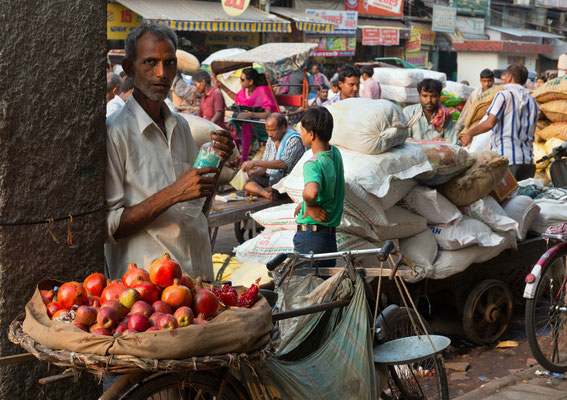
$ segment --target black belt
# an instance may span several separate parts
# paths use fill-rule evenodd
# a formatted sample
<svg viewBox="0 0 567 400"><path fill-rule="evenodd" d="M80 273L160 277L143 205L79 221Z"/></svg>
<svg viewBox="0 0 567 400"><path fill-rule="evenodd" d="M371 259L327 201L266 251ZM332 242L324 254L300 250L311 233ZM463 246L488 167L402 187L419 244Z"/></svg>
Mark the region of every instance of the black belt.
<svg viewBox="0 0 567 400"><path fill-rule="evenodd" d="M331 227L318 224L298 224L297 227L297 231L300 232L306 232L310 231L313 232L324 231L332 233L336 233L336 229L335 227Z"/></svg>

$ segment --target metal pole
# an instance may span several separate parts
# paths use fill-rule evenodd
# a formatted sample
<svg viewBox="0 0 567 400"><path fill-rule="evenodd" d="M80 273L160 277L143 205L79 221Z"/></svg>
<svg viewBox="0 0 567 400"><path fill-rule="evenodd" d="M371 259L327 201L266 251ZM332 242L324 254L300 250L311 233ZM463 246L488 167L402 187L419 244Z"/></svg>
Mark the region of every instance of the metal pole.
<svg viewBox="0 0 567 400"><path fill-rule="evenodd" d="M265 12L268 13L270 13L270 10L271 0L266 0Z"/></svg>

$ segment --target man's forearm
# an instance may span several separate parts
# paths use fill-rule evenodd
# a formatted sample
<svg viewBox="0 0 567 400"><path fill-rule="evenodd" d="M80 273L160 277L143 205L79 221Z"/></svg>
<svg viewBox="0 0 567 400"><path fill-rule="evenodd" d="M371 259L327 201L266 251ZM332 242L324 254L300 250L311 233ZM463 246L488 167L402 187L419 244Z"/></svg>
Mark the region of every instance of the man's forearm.
<svg viewBox="0 0 567 400"><path fill-rule="evenodd" d="M223 114L221 111L217 111L214 115L211 120L212 123L218 124L224 122Z"/></svg>
<svg viewBox="0 0 567 400"><path fill-rule="evenodd" d="M175 198L170 191L170 187L166 187L138 204L124 209L121 217L119 226L113 236L115 240L126 237L144 228L160 215L168 208L176 203Z"/></svg>
<svg viewBox="0 0 567 400"><path fill-rule="evenodd" d="M488 117L485 121L468 131L466 134L470 136L471 138L475 136L486 132L492 129L493 129L496 124L497 120L497 118L491 114L490 113Z"/></svg>
<svg viewBox="0 0 567 400"><path fill-rule="evenodd" d="M268 169L287 169L288 167L286 163L280 160L267 161L263 160L258 160L254 162L255 167L260 167Z"/></svg>

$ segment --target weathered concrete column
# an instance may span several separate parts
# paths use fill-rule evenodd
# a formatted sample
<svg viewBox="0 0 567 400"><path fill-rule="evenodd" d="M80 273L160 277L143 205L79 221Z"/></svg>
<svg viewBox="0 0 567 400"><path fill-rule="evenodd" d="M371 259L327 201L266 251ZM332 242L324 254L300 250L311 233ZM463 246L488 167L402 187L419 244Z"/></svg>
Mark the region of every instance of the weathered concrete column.
<svg viewBox="0 0 567 400"><path fill-rule="evenodd" d="M101 208L104 200L105 124L105 86L106 0L20 0L0 0L0 221L23 221L64 216ZM104 213L74 219L71 225L73 246L67 247L67 222L56 222L53 231L61 244L56 244L44 225L37 225L0 227L0 356L23 353L21 348L10 343L7 336L9 323L21 313L37 282L48 277L66 280L81 280L90 272L103 270ZM87 399L96 398L101 390L94 378L88 375L75 385L72 381L40 387L36 379L61 372L60 368L48 368L46 363L34 361L24 364L0 368L0 399Z"/></svg>

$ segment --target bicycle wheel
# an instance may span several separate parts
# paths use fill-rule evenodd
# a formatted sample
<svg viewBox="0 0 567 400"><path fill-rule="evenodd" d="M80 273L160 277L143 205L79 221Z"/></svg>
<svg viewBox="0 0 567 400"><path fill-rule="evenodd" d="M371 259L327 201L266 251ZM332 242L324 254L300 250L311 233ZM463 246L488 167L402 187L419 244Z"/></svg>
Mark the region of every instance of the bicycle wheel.
<svg viewBox="0 0 567 400"><path fill-rule="evenodd" d="M535 292L534 298L526 300L526 330L529 346L532 353L541 366L552 372L562 373L567 371L567 298L566 294L567 266L566 260L567 248L556 253L543 271Z"/></svg>
<svg viewBox="0 0 567 400"><path fill-rule="evenodd" d="M423 360L409 364L403 365L389 366L390 376L394 384L390 383L385 398L396 399L418 400L427 399L437 399L442 400L449 399L449 391L447 377L442 356L437 354ZM416 335L407 308L400 307L394 312L388 315L384 328L384 332L386 340L391 340ZM409 309L409 312L416 323L417 333L425 334L417 318L417 314L413 309ZM427 331L431 333L431 329L424 320Z"/></svg>
<svg viewBox="0 0 567 400"><path fill-rule="evenodd" d="M159 374L148 378L131 388L125 395L121 397L121 400L147 400L194 399L211 400L217 398L221 385L222 379L220 375L212 372L206 372L198 371L193 373L181 374ZM222 394L222 399L231 400L245 400L250 397L244 388L232 375L228 374L225 383Z"/></svg>

